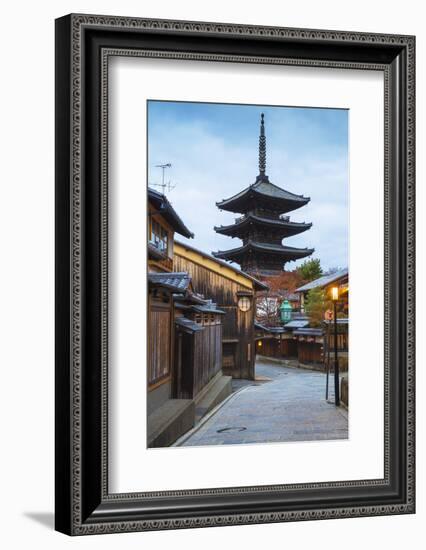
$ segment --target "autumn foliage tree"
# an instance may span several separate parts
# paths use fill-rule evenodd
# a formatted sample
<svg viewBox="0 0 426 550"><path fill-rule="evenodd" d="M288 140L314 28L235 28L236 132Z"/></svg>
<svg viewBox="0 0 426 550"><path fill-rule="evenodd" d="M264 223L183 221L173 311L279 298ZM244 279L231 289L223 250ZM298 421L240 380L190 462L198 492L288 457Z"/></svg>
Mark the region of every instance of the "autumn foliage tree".
<svg viewBox="0 0 426 550"><path fill-rule="evenodd" d="M296 270L292 271L284 271L278 275L261 278L269 286L269 290L257 294L257 317L259 321L268 326L274 326L280 323L279 308L282 301L288 293L292 293L305 282L300 273Z"/></svg>
<svg viewBox="0 0 426 550"><path fill-rule="evenodd" d="M264 280L269 287L271 292L279 292L283 291L293 293L299 286L303 285L305 281L302 276L297 269L293 271L284 271L280 274L275 276L265 278Z"/></svg>
<svg viewBox="0 0 426 550"><path fill-rule="evenodd" d="M313 280L323 276L323 271L319 259L311 259L302 263L302 265L292 271L284 271L280 274L268 277L262 277L262 280L269 286L269 290L257 294L256 308L258 321L269 326L275 326L280 324L280 316L279 307L288 294L294 293L296 289ZM312 304L313 309L321 310ZM314 295L313 299L316 299Z"/></svg>

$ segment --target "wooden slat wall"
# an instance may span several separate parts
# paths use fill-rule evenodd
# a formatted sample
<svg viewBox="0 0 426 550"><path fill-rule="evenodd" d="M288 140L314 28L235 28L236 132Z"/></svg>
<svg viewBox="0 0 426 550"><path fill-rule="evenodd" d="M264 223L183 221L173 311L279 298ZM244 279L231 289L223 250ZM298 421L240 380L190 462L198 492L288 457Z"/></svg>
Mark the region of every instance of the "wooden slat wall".
<svg viewBox="0 0 426 550"><path fill-rule="evenodd" d="M163 309L152 307L149 317L148 344L148 384L153 384L163 378L167 377L170 373L170 316L171 314L169 309Z"/></svg>
<svg viewBox="0 0 426 550"><path fill-rule="evenodd" d="M175 253L173 270L178 271L187 271L191 276L194 290L217 303L218 307L226 312L222 319L223 329L222 337L224 341L224 363L225 373L238 378L254 378L254 358L255 354L254 335L254 307L249 311L244 313L239 311L237 305L238 300L237 291L247 291L249 288L227 278ZM234 340L233 344L225 342L230 340Z"/></svg>
<svg viewBox="0 0 426 550"><path fill-rule="evenodd" d="M199 332L194 335L195 339L194 362L193 369L194 367L194 398L201 390L220 370L222 366L222 328L219 320L204 325L204 330Z"/></svg>
<svg viewBox="0 0 426 550"><path fill-rule="evenodd" d="M322 348L321 344L317 343L301 342L299 340L298 347L298 361L306 363L323 363L323 359Z"/></svg>
<svg viewBox="0 0 426 550"><path fill-rule="evenodd" d="M293 339L286 339L272 338L263 338L262 341L262 346L257 348L258 352L262 355L267 357L284 358L296 358L298 355L298 347L297 340Z"/></svg>
<svg viewBox="0 0 426 550"><path fill-rule="evenodd" d="M211 298L217 303L221 305L236 305L236 292L244 288L247 290L247 288L243 287L236 282L226 278L206 268L176 254L174 256L174 271L186 271L190 273L195 287L196 292L203 294L207 298Z"/></svg>

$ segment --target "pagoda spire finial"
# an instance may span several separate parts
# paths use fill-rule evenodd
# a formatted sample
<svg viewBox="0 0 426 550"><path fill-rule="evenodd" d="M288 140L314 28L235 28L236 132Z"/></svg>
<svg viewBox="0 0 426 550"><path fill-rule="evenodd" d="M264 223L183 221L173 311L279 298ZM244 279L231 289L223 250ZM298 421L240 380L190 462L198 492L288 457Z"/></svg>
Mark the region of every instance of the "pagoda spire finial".
<svg viewBox="0 0 426 550"><path fill-rule="evenodd" d="M259 140L259 176L265 176L266 164L266 141L264 123L264 113L261 113L260 133Z"/></svg>

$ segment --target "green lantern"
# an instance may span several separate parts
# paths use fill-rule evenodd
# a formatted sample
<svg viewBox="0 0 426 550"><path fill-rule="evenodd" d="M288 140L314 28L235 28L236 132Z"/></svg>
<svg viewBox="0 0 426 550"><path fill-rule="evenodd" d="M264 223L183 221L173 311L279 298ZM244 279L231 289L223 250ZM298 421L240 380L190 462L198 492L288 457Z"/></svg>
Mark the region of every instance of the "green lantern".
<svg viewBox="0 0 426 550"><path fill-rule="evenodd" d="M280 314L281 320L283 323L287 323L291 320L292 312L292 307L287 299L282 302L282 303L280 307Z"/></svg>

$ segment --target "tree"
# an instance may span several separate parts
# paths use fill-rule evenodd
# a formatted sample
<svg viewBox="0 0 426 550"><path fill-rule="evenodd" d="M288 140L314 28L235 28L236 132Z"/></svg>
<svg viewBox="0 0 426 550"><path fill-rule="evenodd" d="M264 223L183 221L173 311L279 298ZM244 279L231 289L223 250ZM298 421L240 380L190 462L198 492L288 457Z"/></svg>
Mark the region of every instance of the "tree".
<svg viewBox="0 0 426 550"><path fill-rule="evenodd" d="M278 275L261 278L268 285L269 290L257 293L256 300L256 317L259 322L267 326L276 326L281 324L280 312L279 308L283 299L285 299L289 293L293 293L298 287L303 285L305 281L297 270L292 271L284 271Z"/></svg>
<svg viewBox="0 0 426 550"><path fill-rule="evenodd" d="M278 300L275 294L271 294L269 290L256 295L256 317L258 321L264 325L269 326L276 326L279 322L279 309L278 311L279 304Z"/></svg>
<svg viewBox="0 0 426 550"><path fill-rule="evenodd" d="M311 259L303 262L304 263L297 268L298 272L305 282L309 282L314 280L322 276L323 272L320 262L320 259Z"/></svg>
<svg viewBox="0 0 426 550"><path fill-rule="evenodd" d="M305 310L309 318L310 326L315 327L320 327L324 318L324 314L326 310L329 306L329 301L323 288L317 287L309 290L305 299Z"/></svg>
<svg viewBox="0 0 426 550"><path fill-rule="evenodd" d="M266 277L263 280L269 287L271 293L280 293L278 294L287 293L293 293L298 287L303 285L305 281L297 270L292 271L284 271L278 275L274 276Z"/></svg>

